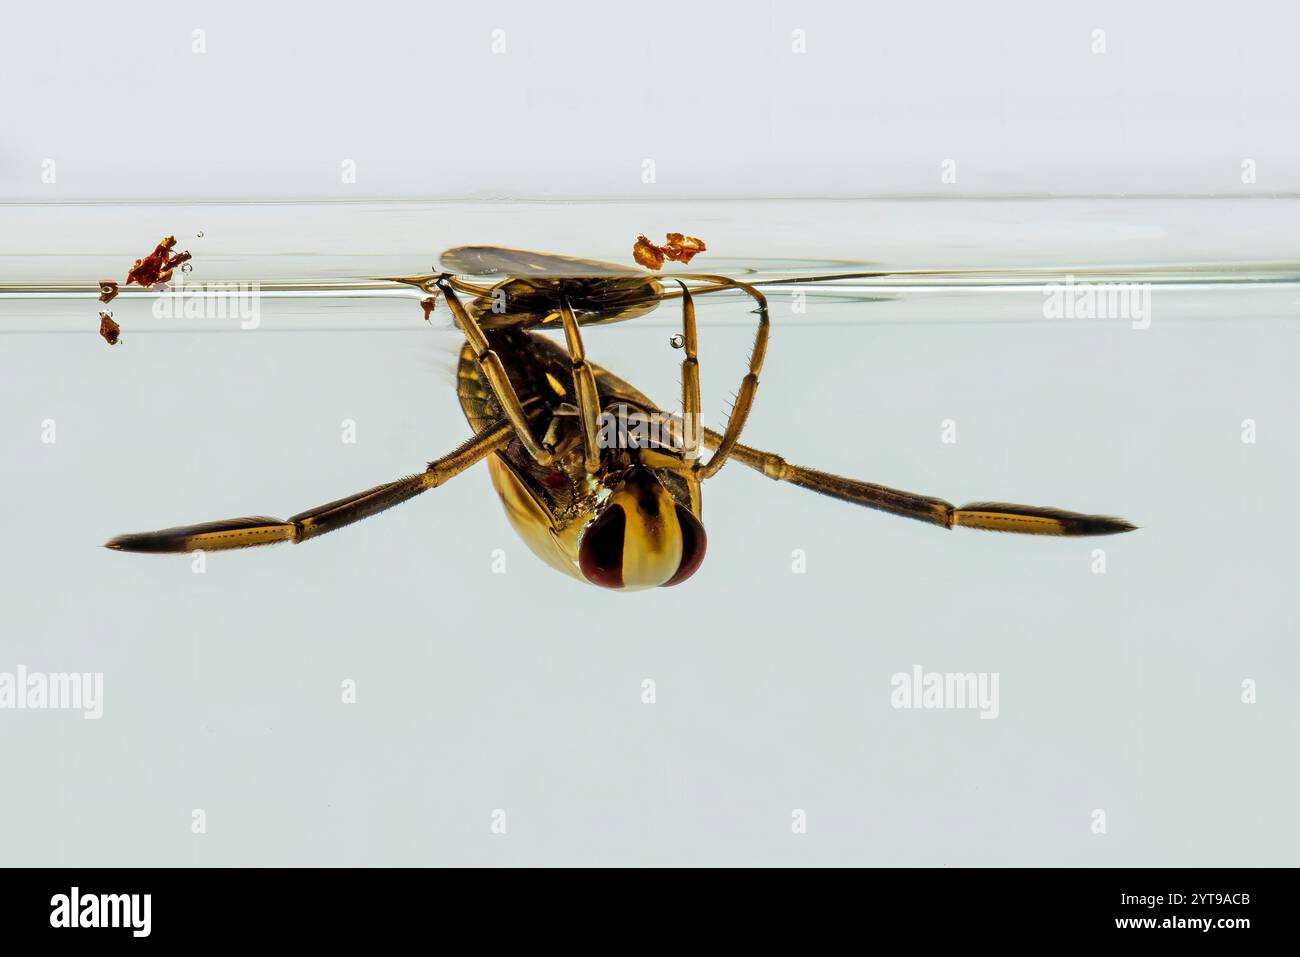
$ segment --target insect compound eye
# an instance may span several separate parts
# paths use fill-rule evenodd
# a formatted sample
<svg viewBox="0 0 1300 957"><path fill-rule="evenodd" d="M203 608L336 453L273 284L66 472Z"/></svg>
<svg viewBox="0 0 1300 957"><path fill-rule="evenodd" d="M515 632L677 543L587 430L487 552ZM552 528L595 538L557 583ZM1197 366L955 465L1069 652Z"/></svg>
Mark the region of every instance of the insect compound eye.
<svg viewBox="0 0 1300 957"><path fill-rule="evenodd" d="M707 545L707 535L702 524L691 511L679 504L675 507L682 538L682 557L677 571L670 580L664 583L664 587L676 585L691 577L701 565L705 556Z"/></svg>
<svg viewBox="0 0 1300 957"><path fill-rule="evenodd" d="M589 582L603 587L619 589L624 588L623 569L624 546L627 522L626 512L620 504L611 504L585 531L579 547L579 567L583 575Z"/></svg>

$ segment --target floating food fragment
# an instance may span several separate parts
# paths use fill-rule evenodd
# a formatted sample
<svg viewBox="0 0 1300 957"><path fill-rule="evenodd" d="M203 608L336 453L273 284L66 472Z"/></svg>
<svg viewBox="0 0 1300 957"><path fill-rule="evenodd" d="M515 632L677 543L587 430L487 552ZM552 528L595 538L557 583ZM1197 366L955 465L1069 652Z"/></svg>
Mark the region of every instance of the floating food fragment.
<svg viewBox="0 0 1300 957"><path fill-rule="evenodd" d="M172 253L177 241L174 236L166 236L149 255L136 261L126 278L126 285L137 284L147 289L168 282L179 265L185 273L193 268L188 264L193 256L188 252ZM111 313L101 312L100 334L111 346L119 343L120 327L112 318ZM118 282L103 279L99 283L99 300L107 305L119 294Z"/></svg>
<svg viewBox="0 0 1300 957"><path fill-rule="evenodd" d="M142 259L136 260L134 265L127 275L126 284L137 284L147 288L158 282L162 273L165 269L170 253L176 242L175 237L167 237L158 244L153 252Z"/></svg>
<svg viewBox="0 0 1300 957"><path fill-rule="evenodd" d="M111 346L119 344L120 329L120 325L113 320L110 313L101 311L100 314L100 320L99 335Z"/></svg>
<svg viewBox="0 0 1300 957"><path fill-rule="evenodd" d="M126 285L135 283L149 289L155 284L169 281L175 268L191 259L192 255L187 251L176 254L170 253L176 244L175 236L168 236L163 239L148 256L137 261L127 276Z"/></svg>
<svg viewBox="0 0 1300 957"><path fill-rule="evenodd" d="M425 322L429 321L432 312L436 306L437 302L437 294L426 297L419 303L423 311Z"/></svg>
<svg viewBox="0 0 1300 957"><path fill-rule="evenodd" d="M639 236L633 248L633 257L637 263L647 268L656 270L662 267L665 260L687 264L698 254L707 250L705 243L700 239L673 232L667 234L665 243L661 246L654 244L644 235Z"/></svg>
<svg viewBox="0 0 1300 957"><path fill-rule="evenodd" d="M662 249L654 244L644 235L640 235L633 246L633 256L636 262L648 269L656 270L662 267L664 260L664 253Z"/></svg>
<svg viewBox="0 0 1300 957"><path fill-rule="evenodd" d="M707 247L702 240L679 233L668 233L663 251L666 258L674 262L689 263L698 253L706 251Z"/></svg>

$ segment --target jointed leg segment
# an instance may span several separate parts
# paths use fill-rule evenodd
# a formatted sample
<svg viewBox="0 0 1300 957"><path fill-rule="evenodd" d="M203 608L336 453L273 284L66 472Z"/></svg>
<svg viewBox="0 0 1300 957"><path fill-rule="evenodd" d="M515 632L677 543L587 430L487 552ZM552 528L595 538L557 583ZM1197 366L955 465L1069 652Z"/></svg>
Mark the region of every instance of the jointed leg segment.
<svg viewBox="0 0 1300 957"><path fill-rule="evenodd" d="M587 362L577 319L567 298L561 298L560 311L572 366L575 397L583 439L585 469L591 475L600 469L600 449L598 443L599 419L602 411L594 371Z"/></svg>
<svg viewBox="0 0 1300 957"><path fill-rule="evenodd" d="M463 306L450 283L443 279L438 284L456 323L468 340L486 380L521 443L538 464L546 466L554 462L554 455L534 436L522 406L499 357L491 348L486 335L477 321Z"/></svg>
<svg viewBox="0 0 1300 957"><path fill-rule="evenodd" d="M749 370L743 379L724 432L709 461L699 467L699 478L706 479L717 473L735 448L752 407L767 347L770 329L770 319L767 301L764 295L751 285L728 277L705 274L673 274L673 278L710 282L742 291L756 302L759 321L749 363ZM694 306L689 293L683 286L683 300L684 316L689 316L689 324L694 328Z"/></svg>
<svg viewBox="0 0 1300 957"><path fill-rule="evenodd" d="M476 435L450 454L429 464L425 471L297 514L285 521L263 516L239 518L118 536L107 543L106 547L116 550L139 552L181 552L222 550L285 542L297 543L330 532L394 506L443 483L509 442L515 432L508 421L500 420Z"/></svg>
<svg viewBox="0 0 1300 957"><path fill-rule="evenodd" d="M694 303L691 293L684 283L680 283L683 300L683 342L684 356L681 369L682 383L682 410L684 429L684 445L687 459L692 462L698 459L701 443L701 397L698 354L698 339Z"/></svg>
<svg viewBox="0 0 1300 957"><path fill-rule="evenodd" d="M778 455L737 444L730 453L733 458L773 479L797 485L845 501L949 528L957 526L1026 534L1057 536L1084 536L1116 534L1132 530L1136 527L1123 519L1078 513L1054 508L990 502L978 502L956 507L941 499L916 494L792 465ZM705 430L705 444L716 449L725 437L712 430Z"/></svg>

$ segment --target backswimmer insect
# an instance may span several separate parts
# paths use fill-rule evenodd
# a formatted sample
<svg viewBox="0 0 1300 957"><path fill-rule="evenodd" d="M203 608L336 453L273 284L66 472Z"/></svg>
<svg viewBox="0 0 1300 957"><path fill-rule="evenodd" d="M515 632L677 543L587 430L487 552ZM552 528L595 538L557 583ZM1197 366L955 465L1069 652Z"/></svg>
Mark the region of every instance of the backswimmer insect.
<svg viewBox="0 0 1300 957"><path fill-rule="evenodd" d="M756 396L770 329L767 300L755 285L724 276L690 272L665 275L597 261L489 246L466 246L446 251L440 274L399 279L431 296L441 295L466 340L459 355L457 396L474 435L421 472L297 514L286 520L254 516L117 536L106 547L120 551L168 553L241 548L283 542L302 542L366 518L438 486L484 459L510 522L535 554L560 571L598 586L626 590L681 584L701 566L708 542L701 518L701 486L731 458L769 477L849 502L936 525L1050 536L1108 535L1134 529L1126 520L1049 508L983 501L956 507L946 501L789 464L780 456L738 442ZM671 416L626 381L585 359L581 327L637 318L676 298L682 311L682 412ZM755 300L758 324L748 368L723 431L699 428L700 382L694 297L723 290L739 291ZM628 421L662 423L666 426L628 442L625 428L609 425ZM535 331L545 328L563 329L565 345ZM501 277L487 286L465 277Z"/></svg>

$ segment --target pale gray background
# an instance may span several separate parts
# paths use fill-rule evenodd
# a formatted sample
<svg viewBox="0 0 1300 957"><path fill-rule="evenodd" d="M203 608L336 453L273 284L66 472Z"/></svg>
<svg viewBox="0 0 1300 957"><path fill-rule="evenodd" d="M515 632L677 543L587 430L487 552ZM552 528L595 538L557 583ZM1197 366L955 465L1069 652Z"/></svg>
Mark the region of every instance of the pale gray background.
<svg viewBox="0 0 1300 957"><path fill-rule="evenodd" d="M105 718L58 712L0 712L0 861L30 864L469 863L1282 864L1297 860L1295 520L1295 293L1168 294L1145 333L1120 322L1041 322L1037 298L915 298L779 315L749 440L803 463L959 500L994 497L1124 514L1145 528L1121 539L1056 541L942 531L822 499L728 466L706 491L709 561L686 587L627 596L579 585L543 567L513 536L480 468L396 511L307 545L210 556L204 576L187 559L116 555L95 546L116 532L258 512L284 515L416 469L467 434L453 398L451 332L421 325L413 302L265 305L266 329L182 332L151 321L143 303L120 303L125 345L110 352L86 325L93 303L4 302L0 340L0 441L5 449L0 667L105 672ZM737 6L634 17L602 4L563 13L518 5L476 8L196 8L210 52L190 54L188 13L141 22L78 4L25 17L1 39L10 113L0 139L0 190L10 202L456 196L634 198L642 205L0 207L3 279L92 279L170 230L197 252L195 278L364 275L429 268L437 249L463 241L511 242L623 258L635 232L696 227L715 262L836 257L914 263L1136 262L1293 257L1293 203L797 204L656 204L661 197L936 191L940 159L958 157L961 191L1241 192L1240 158L1260 160L1260 193L1296 189L1295 87L1282 5L1078 9ZM890 709L889 677L912 668L1001 673L1001 718ZM662 397L677 391L671 315L590 335L593 356ZM716 423L739 379L751 331L739 302L702 305L705 405ZM170 78L182 95L155 123L121 117L133 94ZM791 27L809 29L808 56L787 60ZM689 93L645 80L697 70ZM1104 64L1086 51L1094 26L1109 30ZM640 160L658 158L660 182L642 192ZM342 157L360 163L353 193L337 181ZM489 31L507 29L510 54L492 58ZM38 181L45 156L59 158L58 184ZM1239 703L1242 679L1259 681L1259 704ZM808 811L809 834L790 834L791 809ZM959 443L939 443L942 419L957 419ZM508 811L509 834L489 833L493 809ZM190 834L191 809L208 812L208 834ZM1107 835L1089 833L1093 808L1108 812ZM357 445L339 442L341 420L357 420ZM657 681L658 704L640 704L642 679ZM1257 445L1238 438L1245 417L1259 422ZM1107 550L1108 574L1091 574L1093 548ZM339 703L345 678L358 682L358 704ZM45 418L58 421L58 443L40 444ZM791 574L792 550L807 552L808 573ZM506 551L507 574L492 575L492 550Z"/></svg>
<svg viewBox="0 0 1300 957"><path fill-rule="evenodd" d="M858 3L797 0L702 2L679 8L585 0L581 2L319 2L308 7L242 0L191 3L164 16L130 16L110 5L75 0L59 4L10 4L0 42L5 124L0 131L0 195L23 200L318 198L852 196L906 193L1267 193L1300 190L1300 96L1294 67L1295 5L1287 2L1104 2ZM59 183L41 183L41 162L58 161ZM940 183L940 163L958 161L957 184ZM658 163L656 186L640 183L645 158ZM1258 183L1242 184L1239 164L1256 160ZM340 183L340 161L357 162L357 182ZM807 54L790 52L794 30L805 31ZM205 30L206 54L192 53L192 31ZM1106 54L1091 52L1096 29L1106 31ZM492 51L493 30L505 31L505 54Z"/></svg>

